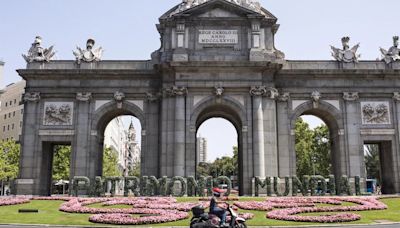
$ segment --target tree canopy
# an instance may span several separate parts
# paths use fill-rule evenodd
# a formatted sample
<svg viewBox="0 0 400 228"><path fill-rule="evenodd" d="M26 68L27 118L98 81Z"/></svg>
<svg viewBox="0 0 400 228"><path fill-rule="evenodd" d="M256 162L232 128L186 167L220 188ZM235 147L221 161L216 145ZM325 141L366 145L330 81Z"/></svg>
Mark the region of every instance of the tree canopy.
<svg viewBox="0 0 400 228"><path fill-rule="evenodd" d="M237 176L238 174L238 149L237 147L233 147L233 152L234 156L232 157L225 156L220 158L218 158L212 163L207 163L203 162L199 164L197 168L197 172L198 176L211 176L215 177L224 176L230 177L231 176Z"/></svg>
<svg viewBox="0 0 400 228"><path fill-rule="evenodd" d="M321 125L315 128L316 129L311 129L308 123L304 122L302 118L300 118L296 121L295 132L295 143L297 172L297 176L310 175L317 175L328 176L331 172L331 158L329 130L326 125Z"/></svg>
<svg viewBox="0 0 400 228"><path fill-rule="evenodd" d="M53 180L69 180L70 176L70 164L71 146L57 145L55 146L54 147L53 168L53 174L52 176Z"/></svg>
<svg viewBox="0 0 400 228"><path fill-rule="evenodd" d="M108 177L121 176L122 174L120 170L118 168L118 157L117 152L112 149L108 147L104 149L103 156L103 175L104 177Z"/></svg>
<svg viewBox="0 0 400 228"><path fill-rule="evenodd" d="M18 175L19 165L20 145L16 143L16 142L12 140L10 140L6 141L0 142L0 180L15 179Z"/></svg>

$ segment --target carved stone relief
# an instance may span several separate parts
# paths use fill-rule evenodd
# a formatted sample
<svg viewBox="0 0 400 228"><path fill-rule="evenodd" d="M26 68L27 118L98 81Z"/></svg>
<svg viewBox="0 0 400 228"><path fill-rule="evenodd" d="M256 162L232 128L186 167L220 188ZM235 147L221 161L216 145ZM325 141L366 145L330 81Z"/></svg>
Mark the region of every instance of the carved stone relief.
<svg viewBox="0 0 400 228"><path fill-rule="evenodd" d="M390 109L389 102L361 102L362 123L366 125L373 124L389 124L391 123L390 118Z"/></svg>
<svg viewBox="0 0 400 228"><path fill-rule="evenodd" d="M72 125L73 121L73 102L45 102L44 107L44 117L43 124L47 126L65 126Z"/></svg>

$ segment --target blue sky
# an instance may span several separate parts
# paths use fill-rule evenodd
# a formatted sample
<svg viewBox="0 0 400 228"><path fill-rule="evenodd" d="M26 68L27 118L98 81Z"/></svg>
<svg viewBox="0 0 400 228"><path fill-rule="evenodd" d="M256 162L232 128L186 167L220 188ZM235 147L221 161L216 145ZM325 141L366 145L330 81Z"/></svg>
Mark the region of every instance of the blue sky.
<svg viewBox="0 0 400 228"><path fill-rule="evenodd" d="M149 59L151 52L159 48L159 35L155 27L159 16L182 0L149 0L143 1L132 0L3 0L0 15L0 28L1 34L0 41L0 60L6 61L3 80L0 84L0 88L20 79L15 70L26 66L21 54L27 51L36 35L42 35L44 46L55 45L58 59L73 59L72 51L76 45L84 46L87 38L92 37L105 49L104 59L127 59L131 60L140 59ZM351 37L351 44L361 43L360 51L362 60L374 60L380 56L379 51L380 46L387 48L392 45L392 35L400 35L400 30L398 17L400 6L400 0L303 0L299 1L291 0L259 0L263 6L279 18L278 22L281 26L276 37L276 47L285 52L287 59L322 60L331 59L329 45L340 46L340 38L345 35ZM220 129L224 129L222 125L214 125ZM219 142L224 145L229 143Z"/></svg>

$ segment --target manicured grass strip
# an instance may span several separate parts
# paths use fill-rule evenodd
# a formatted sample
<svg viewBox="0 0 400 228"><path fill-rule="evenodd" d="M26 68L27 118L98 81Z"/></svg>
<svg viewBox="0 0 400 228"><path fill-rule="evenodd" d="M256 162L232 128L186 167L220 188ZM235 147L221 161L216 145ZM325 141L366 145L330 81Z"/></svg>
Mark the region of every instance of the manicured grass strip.
<svg viewBox="0 0 400 228"><path fill-rule="evenodd" d="M90 223L88 219L90 215L86 214L72 214L61 212L57 209L64 201L40 201L34 200L28 204L0 207L0 224L28 224L73 225L106 226ZM383 220L396 222L400 222L400 198L395 199L384 199L382 200L390 209L381 211L351 212L362 215L362 220L345 224L368 224L373 223L378 220ZM252 220L248 220L247 223L250 226L287 226L310 225L314 225L317 223L309 223L293 222L273 220L265 218L267 212L240 210L243 212L249 212L254 214L255 216ZM151 226L182 226L187 227L191 219L187 219L175 222L153 225ZM38 209L39 213L30 214L18 213L18 209ZM239 201L261 201L266 198L242 197ZM198 198L178 198L178 202L197 202ZM106 208L128 208L130 207L122 204ZM104 207L100 204L94 204L89 207ZM304 215L312 215L327 214L325 213L317 213L313 214L301 214ZM353 204L344 203L344 204L349 206ZM320 204L319 206L329 206Z"/></svg>

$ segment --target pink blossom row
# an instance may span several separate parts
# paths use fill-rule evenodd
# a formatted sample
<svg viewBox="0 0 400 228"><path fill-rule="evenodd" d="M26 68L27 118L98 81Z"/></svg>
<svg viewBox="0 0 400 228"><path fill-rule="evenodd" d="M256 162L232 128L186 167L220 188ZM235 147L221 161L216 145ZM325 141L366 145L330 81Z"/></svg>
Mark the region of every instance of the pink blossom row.
<svg viewBox="0 0 400 228"><path fill-rule="evenodd" d="M341 222L346 222L358 220L362 217L361 216L353 213L342 213L329 215L313 216L303 216L297 214L308 213L341 212L375 210L382 210L387 209L387 206L381 202L375 197L320 197L298 198L275 198L267 200L263 202L236 202L235 205L243 209L250 210L270 211L274 208L286 208L272 211L267 213L267 218L287 221L310 222L328 223ZM317 207L311 205L313 204L318 203L323 203L335 205L339 205L343 202L350 202L358 205L352 206Z"/></svg>
<svg viewBox="0 0 400 228"><path fill-rule="evenodd" d="M9 206L13 205L29 203L30 201L30 199L29 198L19 197L8 197L0 199L0 206Z"/></svg>

